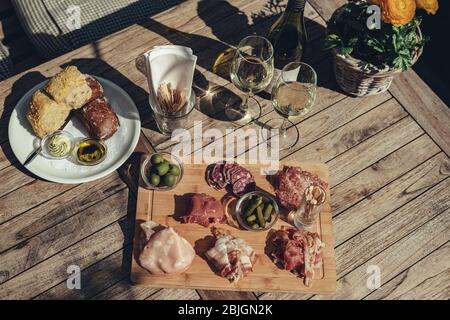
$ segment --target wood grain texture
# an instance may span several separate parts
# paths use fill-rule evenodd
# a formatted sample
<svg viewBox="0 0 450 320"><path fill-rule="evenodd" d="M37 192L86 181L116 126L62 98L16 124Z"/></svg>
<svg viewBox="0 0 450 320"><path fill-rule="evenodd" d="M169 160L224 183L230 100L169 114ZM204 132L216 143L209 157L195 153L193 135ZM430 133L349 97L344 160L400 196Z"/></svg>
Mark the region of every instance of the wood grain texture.
<svg viewBox="0 0 450 320"><path fill-rule="evenodd" d="M365 199L348 209L341 214L334 218L334 227L336 231L335 241L337 246L356 234L366 226L371 225L375 222L382 219L386 214L398 208L436 184L450 176L450 161L442 153L435 156L394 181L374 194L369 196ZM371 212L370 216L366 212Z"/></svg>
<svg viewBox="0 0 450 320"><path fill-rule="evenodd" d="M447 300L450 294L450 259L447 258L450 256L450 242L447 243L424 258L386 283L380 288L374 291L364 298L370 300L380 299L399 300L409 300L416 299L433 300L437 299L442 300ZM442 213L449 215L449 211Z"/></svg>
<svg viewBox="0 0 450 320"><path fill-rule="evenodd" d="M333 215L336 216L354 204L367 197L371 197L373 193L397 179L420 164L436 154L441 150L436 145L427 135L423 135L414 140L378 161L372 164L367 168L331 189L333 198L332 209Z"/></svg>
<svg viewBox="0 0 450 320"><path fill-rule="evenodd" d="M408 112L422 127L442 149L446 154L450 156L450 111L449 106L445 105L441 99L432 91L414 71L409 70L395 78L389 90L394 97L403 105Z"/></svg>
<svg viewBox="0 0 450 320"><path fill-rule="evenodd" d="M182 183L170 191L140 191L136 216L136 222L135 243L139 243L138 238L141 234L138 225L144 221L151 220L164 225L173 227L178 233L192 244L197 254L190 268L184 273L177 275L152 275L144 269L133 258L131 277L133 283L154 287L187 288L247 291L255 290L264 291L321 292L332 292L334 288L334 263L330 206L329 197L321 212L318 224L311 229L319 233L325 245L323 256L323 267L317 270L311 287L307 287L294 275L275 266L265 252L267 232L250 232L232 227L223 223L220 227L230 231L234 235L243 239L254 249L258 257L253 270L248 276L235 283L231 283L226 279L215 274L203 257L204 252L213 245L210 229L194 224L182 224L173 218L173 214L184 214L188 203L188 194L193 192L210 194L218 199L223 199L227 192L223 190L217 191L208 186L204 178L206 164L185 164ZM272 187L266 177L260 174L262 166L258 164L247 164L244 166L253 173L258 188L273 193ZM285 162L286 165L300 166L305 170L315 173L324 181L328 181L328 173L325 166L318 163ZM273 228L278 229L287 223L279 219ZM229 206L233 206L235 200L227 202ZM282 210L281 218L287 213ZM143 205L139 205L142 196Z"/></svg>
<svg viewBox="0 0 450 320"><path fill-rule="evenodd" d="M445 210L450 206L450 199L444 191L450 186L450 180L447 179L431 188L429 192L423 193L413 200L402 206L392 214L388 215L383 219L371 225L353 237L336 248L337 276L341 277L362 263L381 252L416 228ZM376 208L377 212L383 210L392 210L385 204L384 208ZM373 214L374 211L369 211Z"/></svg>
<svg viewBox="0 0 450 320"><path fill-rule="evenodd" d="M361 299L376 290L367 286L368 280L370 284L370 266L375 266L380 269L381 284L387 282L394 276L413 265L418 261L450 240L450 210L447 210L426 223L395 243L354 270L343 277L338 281L338 288L335 294L324 296L316 296L312 299ZM428 266L422 271L430 277L430 273L434 267ZM415 250L411 250L412 246ZM449 264L446 262L447 268Z"/></svg>

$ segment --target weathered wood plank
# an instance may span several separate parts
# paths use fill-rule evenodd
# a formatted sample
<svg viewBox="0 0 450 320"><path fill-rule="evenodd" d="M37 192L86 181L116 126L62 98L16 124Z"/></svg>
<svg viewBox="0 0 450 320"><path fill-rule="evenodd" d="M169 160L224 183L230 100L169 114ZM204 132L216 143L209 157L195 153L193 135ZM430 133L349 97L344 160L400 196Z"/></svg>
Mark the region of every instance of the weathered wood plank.
<svg viewBox="0 0 450 320"><path fill-rule="evenodd" d="M394 276L413 265L418 261L450 240L450 209L445 212L440 214L392 245L345 276L338 281L336 293L331 295L317 295L312 299L361 299L377 289L367 287L368 278L370 278L369 267L374 266L380 269L381 285L389 280ZM434 267L426 266L422 273L429 275L430 269ZM450 268L449 259L443 259L447 261L447 268Z"/></svg>
<svg viewBox="0 0 450 320"><path fill-rule="evenodd" d="M131 284L129 278L127 278L120 281L116 284L108 288L99 294L93 297L94 300L142 300L157 292L162 289L151 288L143 286L136 286Z"/></svg>
<svg viewBox="0 0 450 320"><path fill-rule="evenodd" d="M410 114L443 150L446 154L450 156L450 109L423 81L412 69L396 77L389 91L405 108Z"/></svg>
<svg viewBox="0 0 450 320"><path fill-rule="evenodd" d="M447 243L392 279L377 290L374 291L364 298L370 300L386 299L393 300L413 300L417 299L426 300L448 300L450 293L450 242Z"/></svg>
<svg viewBox="0 0 450 320"><path fill-rule="evenodd" d="M391 99L381 105L369 111L346 124L292 153L285 159L293 159L306 162L310 161L327 162L355 146L377 134L407 116L406 112L401 107L395 100Z"/></svg>
<svg viewBox="0 0 450 320"><path fill-rule="evenodd" d="M331 16L336 9L341 6L348 2L349 1L343 0L307 0L310 4L318 13L325 21L328 21Z"/></svg>
<svg viewBox="0 0 450 320"><path fill-rule="evenodd" d="M80 215L75 215L31 238L5 252L0 255L2 262L1 269L9 275L9 279L30 268L42 261L54 255L68 247L89 236L99 230L127 215L128 210L133 212L134 206L127 208L127 199L128 189L122 189L110 197L105 202L101 202L85 210Z"/></svg>
<svg viewBox="0 0 450 320"><path fill-rule="evenodd" d="M448 197L446 191L450 186L450 179L446 179L429 190L401 207L391 214L370 226L336 248L336 256L337 274L338 278L343 276L371 258L375 256L400 239L408 234L412 231L437 215L450 207L450 197ZM372 210L367 214L373 214ZM382 209L375 208L377 211Z"/></svg>
<svg viewBox="0 0 450 320"><path fill-rule="evenodd" d="M336 246L338 246L350 238L357 234L366 227L382 219L388 214L416 197L439 182L450 176L450 162L444 154L440 153L424 163L394 181L337 216L333 218L335 242Z"/></svg>
<svg viewBox="0 0 450 320"><path fill-rule="evenodd" d="M388 184L394 181L404 174L436 154L440 151L439 147L425 134L415 140L409 143L382 159L372 164L359 173L346 180L342 183L332 188L332 210L334 217L346 209L363 199L370 196L376 191Z"/></svg>
<svg viewBox="0 0 450 320"><path fill-rule="evenodd" d="M189 289L162 289L157 292L146 298L146 300L200 300L200 296L195 290Z"/></svg>
<svg viewBox="0 0 450 320"><path fill-rule="evenodd" d="M327 163L331 171L330 180L332 186L344 181L351 176L357 173L396 150L402 146L423 134L423 130L408 116L376 135L371 139L366 140L343 154L333 159Z"/></svg>
<svg viewBox="0 0 450 320"><path fill-rule="evenodd" d="M80 185L46 202L41 205L26 212L0 225L0 253L23 241L57 224L103 200L125 188L126 186L119 178L117 174L115 173L104 179Z"/></svg>
<svg viewBox="0 0 450 320"><path fill-rule="evenodd" d="M339 101L328 107L323 107L324 109L316 113L309 116L302 122L301 117L297 119L293 119L293 123L298 125L299 132L301 137L297 145L292 148L288 151L280 151L280 158L286 157L289 153L293 153L302 147L307 145L351 121L351 120L360 116L388 100L391 95L379 95L373 99L361 98L347 98ZM223 145L223 153L226 150L234 150L234 154L243 154L236 149L243 146L236 144L236 136L244 134L246 130L252 129L259 130L259 123L263 123L275 115L274 111L271 113L261 117L257 123L253 123L245 126L242 130L233 132L223 138L219 139L207 146L212 148L216 144ZM248 158L254 149L260 143L247 140L245 142L245 156ZM287 134L293 129L289 128Z"/></svg>
<svg viewBox="0 0 450 320"><path fill-rule="evenodd" d="M74 300L89 299L115 284L121 279L125 278L129 275L132 246L128 245L118 251L81 271L81 290L74 290L68 289L65 281L62 282L39 295L34 299L43 300L52 300L56 299L61 300Z"/></svg>
<svg viewBox="0 0 450 320"><path fill-rule="evenodd" d="M76 265L83 269L121 249L132 241L132 231L134 227L134 221L127 219L112 224L66 249L15 277L12 281L8 281L0 285L0 299L27 299L32 298L66 280L68 276L67 271L67 267L71 265Z"/></svg>

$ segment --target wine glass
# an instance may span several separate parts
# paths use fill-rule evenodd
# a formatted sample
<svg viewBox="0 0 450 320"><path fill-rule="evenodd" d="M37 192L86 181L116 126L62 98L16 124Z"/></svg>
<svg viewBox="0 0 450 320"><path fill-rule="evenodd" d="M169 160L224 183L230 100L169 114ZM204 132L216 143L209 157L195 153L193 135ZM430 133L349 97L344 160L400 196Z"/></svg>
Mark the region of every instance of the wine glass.
<svg viewBox="0 0 450 320"><path fill-rule="evenodd" d="M243 124L247 123L260 116L260 107L258 102L252 97L254 93L260 92L266 88L272 79L274 67L273 54L273 48L270 42L263 37L257 36L249 36L241 40L237 48L231 64L230 75L231 80L237 88L245 93L244 99L238 105L228 106L225 110L226 115L231 120Z"/></svg>
<svg viewBox="0 0 450 320"><path fill-rule="evenodd" d="M272 91L272 103L275 109L282 118L272 118L265 123L266 128L278 130L279 138L279 144L280 150L288 149L297 143L299 136L299 132L297 128L289 119L289 117L303 115L309 112L315 101L317 84L317 74L311 66L305 63L299 62L291 62L284 67Z"/></svg>

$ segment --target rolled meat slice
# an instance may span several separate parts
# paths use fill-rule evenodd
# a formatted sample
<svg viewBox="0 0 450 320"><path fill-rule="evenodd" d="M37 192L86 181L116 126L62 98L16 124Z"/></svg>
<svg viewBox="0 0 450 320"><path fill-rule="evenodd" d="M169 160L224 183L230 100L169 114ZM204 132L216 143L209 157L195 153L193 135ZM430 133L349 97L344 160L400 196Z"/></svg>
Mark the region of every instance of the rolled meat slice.
<svg viewBox="0 0 450 320"><path fill-rule="evenodd" d="M116 114L108 103L104 98L98 98L83 106L81 109L76 111L77 117L83 122L90 133L95 138L104 140L110 138L118 129L120 125L119 120Z"/></svg>

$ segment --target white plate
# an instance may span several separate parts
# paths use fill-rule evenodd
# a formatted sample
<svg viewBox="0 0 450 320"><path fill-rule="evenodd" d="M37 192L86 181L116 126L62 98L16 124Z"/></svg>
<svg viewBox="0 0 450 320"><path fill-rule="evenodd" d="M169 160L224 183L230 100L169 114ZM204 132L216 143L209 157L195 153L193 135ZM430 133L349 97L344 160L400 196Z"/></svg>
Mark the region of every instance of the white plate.
<svg viewBox="0 0 450 320"><path fill-rule="evenodd" d="M71 159L55 160L47 159L40 154L25 167L34 174L44 179L55 182L72 184L92 181L103 177L111 173L121 166L133 152L139 139L141 124L138 110L132 100L125 91L110 81L102 78L96 77L103 87L105 96L111 106L118 116L120 123L120 128L113 136L105 141L108 148L106 159L101 163L95 166L85 166L74 163ZM9 123L9 141L12 149L18 160L22 164L39 144L40 140L34 135L31 126L26 118L26 114L30 100L34 92L44 87L46 80L31 89L20 100L13 111ZM75 138L88 136L87 130L73 115L69 122L64 129L73 134Z"/></svg>

